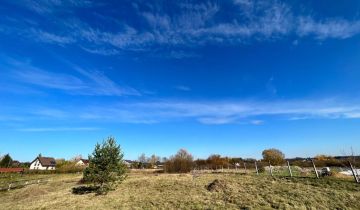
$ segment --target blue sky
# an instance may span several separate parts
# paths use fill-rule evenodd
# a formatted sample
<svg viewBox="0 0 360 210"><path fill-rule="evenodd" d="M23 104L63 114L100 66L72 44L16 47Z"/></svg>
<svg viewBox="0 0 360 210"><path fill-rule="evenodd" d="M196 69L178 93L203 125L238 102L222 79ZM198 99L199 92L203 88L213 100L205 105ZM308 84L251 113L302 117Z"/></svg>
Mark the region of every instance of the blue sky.
<svg viewBox="0 0 360 210"><path fill-rule="evenodd" d="M203 158L215 153L223 155L260 158L262 149L274 147L282 150L287 157L308 156L319 154L340 155L349 154L351 146L356 153L360 154L360 105L359 100L360 82L360 1L316 0L275 1L271 0L177 1L92 1L86 0L6 1L0 3L0 123L0 154L10 153L17 160L30 161L39 153L48 156L70 158L78 154L85 156L91 152L95 143L113 134L124 149L126 159L136 159L141 153L168 156L185 147L196 157Z"/></svg>

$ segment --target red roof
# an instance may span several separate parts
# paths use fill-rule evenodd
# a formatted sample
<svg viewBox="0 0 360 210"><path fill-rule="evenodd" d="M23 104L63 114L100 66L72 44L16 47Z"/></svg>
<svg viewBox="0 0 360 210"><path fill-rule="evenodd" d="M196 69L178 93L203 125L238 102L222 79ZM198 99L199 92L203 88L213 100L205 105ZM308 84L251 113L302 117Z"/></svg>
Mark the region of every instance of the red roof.
<svg viewBox="0 0 360 210"><path fill-rule="evenodd" d="M24 168L0 168L0 173L8 173L23 172L24 170Z"/></svg>

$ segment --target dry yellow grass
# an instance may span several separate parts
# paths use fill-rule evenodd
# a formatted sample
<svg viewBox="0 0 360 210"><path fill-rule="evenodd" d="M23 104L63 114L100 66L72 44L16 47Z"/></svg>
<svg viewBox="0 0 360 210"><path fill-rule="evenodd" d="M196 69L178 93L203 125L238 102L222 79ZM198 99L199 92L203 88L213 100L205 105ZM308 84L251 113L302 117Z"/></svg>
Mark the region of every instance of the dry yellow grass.
<svg viewBox="0 0 360 210"><path fill-rule="evenodd" d="M309 178L272 178L268 176L264 176L225 174L204 174L195 178L190 174L167 174L131 173L125 181L114 191L105 196L97 196L93 194L75 195L71 193L72 187L78 186L77 182L82 175L53 175L52 180L46 184L33 185L20 189L0 193L0 209L237 209L241 208L262 209L278 208L283 209L360 209L360 185L347 180L342 180L331 178L317 180ZM206 186L216 179L220 180L223 185L214 191L207 191Z"/></svg>

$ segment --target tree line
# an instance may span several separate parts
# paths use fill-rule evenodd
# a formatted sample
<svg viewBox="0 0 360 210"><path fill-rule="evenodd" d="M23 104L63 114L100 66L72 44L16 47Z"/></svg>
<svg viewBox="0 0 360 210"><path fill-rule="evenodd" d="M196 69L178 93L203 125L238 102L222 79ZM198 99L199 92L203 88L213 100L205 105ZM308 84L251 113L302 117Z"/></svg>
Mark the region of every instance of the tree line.
<svg viewBox="0 0 360 210"><path fill-rule="evenodd" d="M88 192L89 189L93 190L98 194L105 194L109 191L115 189L115 187L125 179L128 168L123 161L124 154L114 137L110 136L100 144L96 144L93 152L88 156L89 162L89 166L84 169L82 183L89 185L73 188L73 193L79 193ZM162 158L163 170L168 173L187 173L194 169L199 168L215 169L233 166L241 167L241 163L250 168L256 160L254 159L248 159L224 157L220 155L211 155L206 159L198 159L194 160L193 156L185 149L180 149L177 153L167 158ZM277 149L271 148L273 149L267 149L262 152L262 160L258 161L260 167L267 165L279 165L284 164L286 160L283 152ZM137 163L137 167L141 167L144 164L155 165L160 162L160 157L153 155L149 158L148 158L144 154L140 155ZM331 156L319 155L314 158L318 166L322 166L319 163L332 165L343 164ZM9 167L13 161L10 155L8 154L0 158L0 167ZM71 168L74 161L69 162L64 160L57 166L67 166L71 163ZM301 161L302 164L307 161ZM293 165L298 162L294 161Z"/></svg>

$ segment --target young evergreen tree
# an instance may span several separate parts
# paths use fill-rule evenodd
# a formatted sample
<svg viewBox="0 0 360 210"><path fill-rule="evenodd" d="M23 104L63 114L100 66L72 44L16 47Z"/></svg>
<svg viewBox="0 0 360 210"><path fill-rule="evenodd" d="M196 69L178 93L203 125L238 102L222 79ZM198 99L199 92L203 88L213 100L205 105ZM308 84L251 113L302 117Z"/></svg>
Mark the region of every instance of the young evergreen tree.
<svg viewBox="0 0 360 210"><path fill-rule="evenodd" d="M96 144L95 148L92 154L93 155L89 155L89 166L84 171L84 181L91 184L98 189L96 194L105 194L109 191L115 189L118 184L126 178L127 167L123 162L123 153L121 149L119 144L118 146L114 137L108 137L108 139L101 144Z"/></svg>

